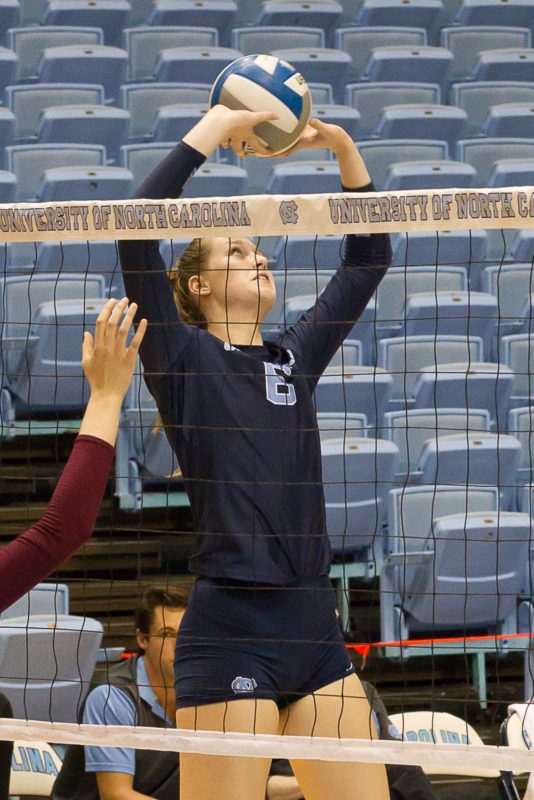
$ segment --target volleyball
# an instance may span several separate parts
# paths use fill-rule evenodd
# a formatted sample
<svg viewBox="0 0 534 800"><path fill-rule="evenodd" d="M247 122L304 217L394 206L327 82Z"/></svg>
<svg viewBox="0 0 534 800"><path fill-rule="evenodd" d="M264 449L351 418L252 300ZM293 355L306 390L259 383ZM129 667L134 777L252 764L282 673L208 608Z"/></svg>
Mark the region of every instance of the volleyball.
<svg viewBox="0 0 534 800"><path fill-rule="evenodd" d="M296 142L311 117L311 96L307 83L301 74L287 62L274 56L265 54L243 56L234 61L221 71L214 82L209 99L210 106L221 104L233 109L246 109L252 111L273 111L278 115L278 119L261 123L256 126L255 132L265 145L269 146L274 154L280 154L287 150Z"/></svg>

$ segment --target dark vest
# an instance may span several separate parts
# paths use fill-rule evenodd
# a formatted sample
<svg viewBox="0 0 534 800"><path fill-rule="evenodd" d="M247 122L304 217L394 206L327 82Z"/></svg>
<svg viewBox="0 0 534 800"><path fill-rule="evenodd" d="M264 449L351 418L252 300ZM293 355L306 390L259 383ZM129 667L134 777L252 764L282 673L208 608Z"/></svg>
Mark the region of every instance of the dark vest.
<svg viewBox="0 0 534 800"><path fill-rule="evenodd" d="M135 773L133 785L134 790L158 800L177 800L179 793L179 758L177 753L135 749ZM99 800L96 774L85 772L85 756L84 747L80 745L68 746L62 768L53 786L51 800ZM168 727L164 720L153 713L149 705L139 696L136 680L137 658L131 658L109 669L105 683L118 687L131 698L137 707L138 725L162 728Z"/></svg>

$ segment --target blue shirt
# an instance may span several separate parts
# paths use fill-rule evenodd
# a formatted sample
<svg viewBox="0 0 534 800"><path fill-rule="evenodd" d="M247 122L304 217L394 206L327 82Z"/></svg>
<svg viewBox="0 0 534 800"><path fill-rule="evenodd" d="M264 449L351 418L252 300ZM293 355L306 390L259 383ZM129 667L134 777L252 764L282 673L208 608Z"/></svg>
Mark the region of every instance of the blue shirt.
<svg viewBox="0 0 534 800"><path fill-rule="evenodd" d="M92 724L123 725L133 726L137 724L137 710L130 696L116 686L102 685L97 687L88 695L83 716L83 723ZM85 746L86 772L111 772L135 775L135 750L131 748L103 748L92 746ZM168 723L169 727L174 727L174 723L167 717L154 692L148 678L143 656L137 659L136 678L139 695L150 706L153 713Z"/></svg>

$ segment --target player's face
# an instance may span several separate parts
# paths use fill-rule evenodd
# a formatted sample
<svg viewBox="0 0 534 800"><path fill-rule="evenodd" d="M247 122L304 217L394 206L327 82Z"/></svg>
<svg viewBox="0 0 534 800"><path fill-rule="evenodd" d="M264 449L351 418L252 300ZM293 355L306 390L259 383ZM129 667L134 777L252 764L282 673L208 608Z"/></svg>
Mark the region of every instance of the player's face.
<svg viewBox="0 0 534 800"><path fill-rule="evenodd" d="M217 305L226 311L228 322L236 322L263 319L274 303L276 296L276 290L274 280L268 266L268 260L257 248L256 244L249 239L241 238L230 239L221 237L211 240L208 279Z"/></svg>
<svg viewBox="0 0 534 800"><path fill-rule="evenodd" d="M160 685L169 688L174 687L174 670L173 666L176 638L181 621L185 612L184 608L173 608L158 606L153 610L153 616L148 635L144 635L138 632L137 639L140 648L144 650L145 663L149 669L149 674L156 675Z"/></svg>

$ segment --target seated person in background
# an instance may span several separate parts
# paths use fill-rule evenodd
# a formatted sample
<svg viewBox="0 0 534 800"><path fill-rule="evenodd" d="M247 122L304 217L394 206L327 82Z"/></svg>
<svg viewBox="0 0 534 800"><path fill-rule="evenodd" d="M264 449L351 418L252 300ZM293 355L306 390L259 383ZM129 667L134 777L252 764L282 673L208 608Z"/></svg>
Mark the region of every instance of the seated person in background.
<svg viewBox="0 0 534 800"><path fill-rule="evenodd" d="M83 722L92 724L135 725L164 728L175 727L174 654L176 635L188 601L188 591L183 587L171 587L164 589L154 587L146 590L135 616L138 655L111 667L106 676L107 683L94 687L87 696L83 712ZM161 800L177 800L179 789L179 776L178 753L77 745L68 747L63 766L54 785L51 800L141 800L144 796Z"/></svg>

